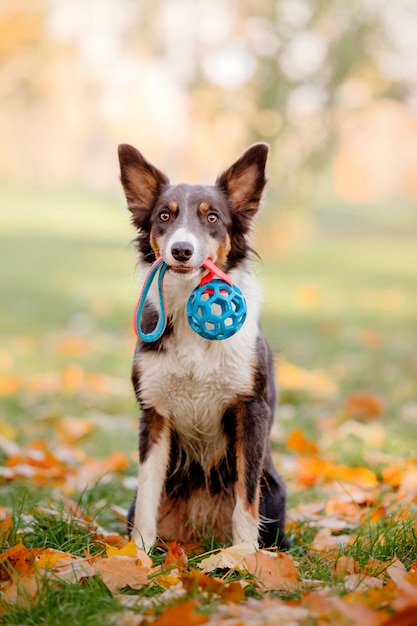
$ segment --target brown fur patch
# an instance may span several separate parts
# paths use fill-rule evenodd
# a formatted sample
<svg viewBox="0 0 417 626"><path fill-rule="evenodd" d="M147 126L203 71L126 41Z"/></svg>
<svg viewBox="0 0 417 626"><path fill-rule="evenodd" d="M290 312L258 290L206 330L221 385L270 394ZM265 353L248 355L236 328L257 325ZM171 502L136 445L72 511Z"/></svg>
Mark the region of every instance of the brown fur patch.
<svg viewBox="0 0 417 626"><path fill-rule="evenodd" d="M237 482L237 492L241 499L246 502L245 470L245 461L243 445L243 429L242 416L240 411L237 411L236 428L236 442L235 446L236 454Z"/></svg>
<svg viewBox="0 0 417 626"><path fill-rule="evenodd" d="M217 252L217 256L216 263L220 268L224 270L226 266L227 262L227 258L229 253L231 249L231 242L230 237L228 233L226 233L226 238L224 242L218 247Z"/></svg>
<svg viewBox="0 0 417 626"><path fill-rule="evenodd" d="M210 531L214 533L218 541L225 543L232 539L232 515L235 504L233 489L231 486L229 489L219 494L214 495L204 488L194 491L188 500L174 500L163 496L159 510L158 529L158 535L167 540L174 539L183 543L198 541Z"/></svg>
<svg viewBox="0 0 417 626"><path fill-rule="evenodd" d="M157 259L160 255L161 257L160 248L158 244L158 243L151 233L150 238L150 243L153 250Z"/></svg>
<svg viewBox="0 0 417 626"><path fill-rule="evenodd" d="M170 203L169 201L168 207L173 214L176 215L177 215L179 209L178 204L176 201L171 201Z"/></svg>
<svg viewBox="0 0 417 626"><path fill-rule="evenodd" d="M211 208L210 204L208 202L204 201L200 203L198 207L198 212L201 214L206 214Z"/></svg>

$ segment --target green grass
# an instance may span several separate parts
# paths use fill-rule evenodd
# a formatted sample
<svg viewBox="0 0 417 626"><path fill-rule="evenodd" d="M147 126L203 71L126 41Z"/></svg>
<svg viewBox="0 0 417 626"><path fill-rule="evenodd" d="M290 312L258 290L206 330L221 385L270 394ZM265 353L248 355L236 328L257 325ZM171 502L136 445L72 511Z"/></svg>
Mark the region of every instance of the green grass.
<svg viewBox="0 0 417 626"><path fill-rule="evenodd" d="M131 461L127 471L72 495L84 511L107 529L123 533L123 526L110 511L112 503L128 508L132 494L132 478L135 474L137 408L128 383L133 346L131 320L137 289L132 233L122 195L95 194L85 189L54 190L0 188L0 282L3 294L0 315L0 374L20 376L19 390L1 398L0 423L14 427L17 444L47 438L52 449L61 445L58 424L65 417L91 420L94 431L76 444L84 455L104 458L116 450L123 450ZM322 207L312 214L316 233L285 256L256 264L265 295L263 327L278 356L305 369L321 369L336 383L337 393L328 396L284 389L277 415L274 445L278 459L285 454L286 435L296 427L320 441L325 451L341 463L379 468L375 454L382 452L407 458L417 455L417 364L415 355L417 308L417 247L415 243L415 217L413 207ZM36 487L29 480L8 482L0 480L0 502L14 511L14 528L3 544L4 550L21 538L28 547L52 547L80 554L86 549L95 552L85 528L62 514L59 489L47 485ZM25 605L9 608L0 618L6 624L116 624L123 607L97 578L78 585L45 586L37 599ZM338 551L365 564L371 556L382 561L399 557L408 565L417 559L415 528L410 520L390 519L356 528L356 542ZM378 446L354 432L342 434L344 398L359 390L382 396L384 411L377 421L384 435ZM339 587L327 558L308 549L317 529L303 521L294 536L294 554L303 577ZM109 377L110 390L102 394L88 384L66 388L61 379L67 368L79 368L85 377L97 374ZM321 486L289 491L289 506L325 497ZM61 345L70 336L84 341L81 349ZM147 597L160 592L154 585L137 593ZM29 385L32 380L50 381L41 389ZM39 503L56 512L48 516L39 511ZM259 595L251 584L247 586L247 597ZM216 602L213 598L203 610L215 610ZM334 429L335 438L325 441L328 430ZM322 430L321 419L326 418L326 430ZM163 554L156 552L155 559L163 560Z"/></svg>

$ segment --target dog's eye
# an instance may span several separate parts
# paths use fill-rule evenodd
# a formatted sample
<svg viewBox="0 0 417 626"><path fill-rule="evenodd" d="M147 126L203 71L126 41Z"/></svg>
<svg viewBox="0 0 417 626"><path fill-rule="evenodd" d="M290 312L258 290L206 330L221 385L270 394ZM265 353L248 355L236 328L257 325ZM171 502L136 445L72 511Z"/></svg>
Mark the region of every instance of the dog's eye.
<svg viewBox="0 0 417 626"><path fill-rule="evenodd" d="M159 213L159 218L162 222L166 222L169 221L170 217L170 213L168 211L164 210Z"/></svg>
<svg viewBox="0 0 417 626"><path fill-rule="evenodd" d="M207 216L207 221L211 224L215 224L218 220L218 216L214 213L209 213Z"/></svg>

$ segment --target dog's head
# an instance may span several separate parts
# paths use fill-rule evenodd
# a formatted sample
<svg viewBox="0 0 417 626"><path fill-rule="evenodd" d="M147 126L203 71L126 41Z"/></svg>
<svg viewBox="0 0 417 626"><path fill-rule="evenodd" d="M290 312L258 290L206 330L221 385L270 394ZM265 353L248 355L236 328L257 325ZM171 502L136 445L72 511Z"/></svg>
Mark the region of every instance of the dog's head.
<svg viewBox="0 0 417 626"><path fill-rule="evenodd" d="M202 264L208 256L223 270L228 271L248 255L250 249L247 240L253 218L258 209L263 189L266 183L265 170L268 148L263 142L252 146L230 167L218 177L214 185L171 184L166 176L146 160L140 152L130 145L123 144L118 147L122 182L133 223L138 231L137 245L143 260L150 263L161 256L173 272L186 277L194 276L201 271Z"/></svg>

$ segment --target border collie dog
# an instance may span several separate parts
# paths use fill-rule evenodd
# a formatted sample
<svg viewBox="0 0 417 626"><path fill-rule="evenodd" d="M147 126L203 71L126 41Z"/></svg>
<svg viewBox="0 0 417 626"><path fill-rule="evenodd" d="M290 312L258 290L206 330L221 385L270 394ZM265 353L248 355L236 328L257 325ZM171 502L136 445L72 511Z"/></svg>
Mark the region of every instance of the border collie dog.
<svg viewBox="0 0 417 626"><path fill-rule="evenodd" d="M268 145L257 143L246 150L240 158L218 177L214 185L173 184L134 147L123 143L119 148L121 179L133 223L138 233L136 241L141 266L146 270L160 256L168 266L165 276L165 298L169 317L165 331L159 339L149 343L138 340L133 363L132 380L141 411L139 435L139 472L137 492L129 513L128 528L137 545L149 550L157 539L195 542L208 535L223 543L248 541L256 545L289 547L284 533L285 513L285 488L273 465L269 441L276 401L271 351L260 329L260 294L251 270L252 251L248 239L266 181L265 173ZM201 264L209 257L243 292L247 306L247 318L241 329L232 337L219 341L205 339L192 330L186 317L186 303L192 291L199 283L205 271ZM152 284L142 316L142 328L148 333L155 328L159 314L157 289Z"/></svg>

